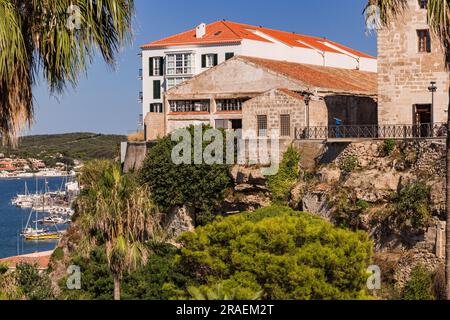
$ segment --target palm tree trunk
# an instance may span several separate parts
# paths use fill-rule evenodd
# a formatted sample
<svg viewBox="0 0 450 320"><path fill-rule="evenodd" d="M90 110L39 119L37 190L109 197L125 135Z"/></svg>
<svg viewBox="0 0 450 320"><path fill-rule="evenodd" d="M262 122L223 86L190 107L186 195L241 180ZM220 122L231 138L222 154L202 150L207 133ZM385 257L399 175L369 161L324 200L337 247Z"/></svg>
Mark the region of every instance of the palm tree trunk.
<svg viewBox="0 0 450 320"><path fill-rule="evenodd" d="M121 293L120 284L121 282L120 277L116 276L113 276L114 280L114 300L118 301L121 300Z"/></svg>
<svg viewBox="0 0 450 320"><path fill-rule="evenodd" d="M448 122L447 127L448 125L446 156L446 169L447 173L446 188L446 256L445 260L446 288L446 292L447 300L450 300L450 104L449 102L448 117ZM450 96L450 87L449 89L449 98Z"/></svg>

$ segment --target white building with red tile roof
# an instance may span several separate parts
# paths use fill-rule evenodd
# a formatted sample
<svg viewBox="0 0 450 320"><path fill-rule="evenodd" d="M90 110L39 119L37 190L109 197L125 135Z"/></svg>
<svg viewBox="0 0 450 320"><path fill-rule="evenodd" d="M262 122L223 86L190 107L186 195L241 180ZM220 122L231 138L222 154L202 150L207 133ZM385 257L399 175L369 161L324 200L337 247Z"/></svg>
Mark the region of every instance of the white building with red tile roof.
<svg viewBox="0 0 450 320"><path fill-rule="evenodd" d="M315 37L227 21L218 21L207 25L203 23L191 30L140 46L142 50L142 72L143 90L140 98L143 105L143 119L149 113L157 114L164 113L163 93L189 79L235 56L246 56L320 66L373 72L377 72L377 59L371 56L324 38Z"/></svg>

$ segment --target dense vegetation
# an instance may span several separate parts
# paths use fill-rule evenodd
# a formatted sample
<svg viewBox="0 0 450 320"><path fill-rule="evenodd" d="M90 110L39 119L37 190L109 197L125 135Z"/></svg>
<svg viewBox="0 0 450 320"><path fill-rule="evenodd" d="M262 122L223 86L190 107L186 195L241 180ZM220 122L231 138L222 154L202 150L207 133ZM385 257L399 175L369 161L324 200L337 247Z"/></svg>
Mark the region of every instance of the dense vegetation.
<svg viewBox="0 0 450 320"><path fill-rule="evenodd" d="M367 280L366 270L371 258L371 243L365 233L361 232L354 233L333 227L330 223L306 213L297 212L285 207L276 206L258 210L253 213L242 214L225 218L220 218L207 226L199 228L195 233L186 233L181 237L182 251L179 263L185 267L188 273L205 286L211 287L220 284L226 289L233 292L237 299L250 299L261 290L265 299L351 299L364 298L363 290Z"/></svg>
<svg viewBox="0 0 450 320"><path fill-rule="evenodd" d="M225 164L207 164L203 162L202 164L175 164L172 158L172 150L179 143L172 141L171 136L167 136L159 141L157 145L150 150L140 174L142 183L148 185L150 189L153 201L160 207L162 211L166 211L172 207L177 207L188 206L195 210L195 221L198 226L209 222L213 219L215 211L225 197L227 190L232 185L232 179L230 175L230 167ZM195 127L191 126L189 132L192 138L189 152L192 152L192 162L194 158L194 133ZM206 149L209 144L204 142L202 152ZM203 133L211 127L203 126L202 130Z"/></svg>
<svg viewBox="0 0 450 320"><path fill-rule="evenodd" d="M147 263L148 251L145 244L154 237L159 224L159 214L150 199L148 189L145 185L140 185L133 174L122 174L120 165L111 161L103 160L96 160L88 163L83 167L80 180L83 184L83 189L76 201L77 210L80 214L77 221L77 225L83 236L80 245L80 251L87 256L101 244L106 254L108 267L114 281L114 298L120 301L121 291L121 282L126 272L130 272Z"/></svg>
<svg viewBox="0 0 450 320"><path fill-rule="evenodd" d="M21 300L25 299L30 300L46 300L53 299L55 296L48 274L40 272L37 266L23 263L18 264L14 273L7 272L8 269L0 265L0 300Z"/></svg>
<svg viewBox="0 0 450 320"><path fill-rule="evenodd" d="M364 289L367 278L366 268L370 264L371 254L371 244L366 234L361 232L356 233L335 228L331 224L309 214L294 211L286 207L274 206L251 213L244 213L225 218L218 218L207 226L198 228L196 232L183 234L180 239L182 245L181 250L166 244L149 243L148 248L151 253L146 266L125 275L122 284L122 296L126 299L201 299L205 298L226 299L356 299L365 298ZM80 266L83 274L83 285L81 291L63 291L62 298L79 299L112 299L113 281L108 269L108 263L104 250L100 247L93 251L88 258L76 254L71 262Z"/></svg>
<svg viewBox="0 0 450 320"><path fill-rule="evenodd" d="M25 158L32 157L50 161L55 156L60 154L64 157L70 159L88 160L97 158L112 159L119 155L120 142L126 141L127 137L118 135L105 135L90 133L71 133L67 134L30 136L26 136L19 139L19 143L17 148L13 148L0 145L0 152L7 156L14 155Z"/></svg>
<svg viewBox="0 0 450 320"><path fill-rule="evenodd" d="M277 174L273 176L268 176L268 182L273 201L278 204L287 204L289 201L290 195L293 187L298 180L299 176L299 167L300 155L298 151L291 145L285 153Z"/></svg>

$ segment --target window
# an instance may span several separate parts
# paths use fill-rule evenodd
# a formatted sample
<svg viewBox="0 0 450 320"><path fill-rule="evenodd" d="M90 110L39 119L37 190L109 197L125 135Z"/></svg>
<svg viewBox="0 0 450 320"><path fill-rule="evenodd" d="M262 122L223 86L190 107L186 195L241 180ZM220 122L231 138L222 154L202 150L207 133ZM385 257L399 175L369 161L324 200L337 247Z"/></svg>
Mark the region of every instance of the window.
<svg viewBox="0 0 450 320"><path fill-rule="evenodd" d="M231 119L232 129L234 130L238 130L243 128L242 119L233 119L232 121Z"/></svg>
<svg viewBox="0 0 450 320"><path fill-rule="evenodd" d="M218 112L229 111L242 111L242 107L244 102L248 100L249 99L240 98L242 99L222 99L216 100L217 110Z"/></svg>
<svg viewBox="0 0 450 320"><path fill-rule="evenodd" d="M218 129L222 129L226 130L228 129L228 125L229 121L227 120L216 120L215 123L215 128Z"/></svg>
<svg viewBox="0 0 450 320"><path fill-rule="evenodd" d="M427 9L428 7L428 0L419 0L419 4L421 9Z"/></svg>
<svg viewBox="0 0 450 320"><path fill-rule="evenodd" d="M287 137L291 136L290 123L290 115L281 115L280 118L280 135L283 137Z"/></svg>
<svg viewBox="0 0 450 320"><path fill-rule="evenodd" d="M163 107L162 103L154 103L150 104L150 113L163 113Z"/></svg>
<svg viewBox="0 0 450 320"><path fill-rule="evenodd" d="M218 63L218 55L216 54L204 54L206 55L202 55L202 68L210 68L216 66Z"/></svg>
<svg viewBox="0 0 450 320"><path fill-rule="evenodd" d="M229 53L225 53L225 60L228 60L234 57L234 52L227 52Z"/></svg>
<svg viewBox="0 0 450 320"><path fill-rule="evenodd" d="M194 74L194 55L191 53L185 53L183 54L173 54L167 55L167 75L173 75Z"/></svg>
<svg viewBox="0 0 450 320"><path fill-rule="evenodd" d="M167 88L170 89L177 86L185 81L189 79L190 78L182 77L177 77L173 78L168 78L167 81Z"/></svg>
<svg viewBox="0 0 450 320"><path fill-rule="evenodd" d="M210 101L208 100L174 100L169 102L171 110L171 112L209 112L210 108Z"/></svg>
<svg viewBox="0 0 450 320"><path fill-rule="evenodd" d="M161 99L161 82L160 80L156 80L154 81L153 82L153 98L156 99Z"/></svg>
<svg viewBox="0 0 450 320"><path fill-rule="evenodd" d="M150 68L150 76L163 76L164 74L164 58L160 57L152 57L149 62Z"/></svg>
<svg viewBox="0 0 450 320"><path fill-rule="evenodd" d="M418 37L418 51L419 53L423 53L427 52L427 53L431 52L431 39L429 30L419 30L417 31Z"/></svg>
<svg viewBox="0 0 450 320"><path fill-rule="evenodd" d="M266 137L267 135L267 116L265 115L258 115L257 118L257 122L258 136L261 137Z"/></svg>

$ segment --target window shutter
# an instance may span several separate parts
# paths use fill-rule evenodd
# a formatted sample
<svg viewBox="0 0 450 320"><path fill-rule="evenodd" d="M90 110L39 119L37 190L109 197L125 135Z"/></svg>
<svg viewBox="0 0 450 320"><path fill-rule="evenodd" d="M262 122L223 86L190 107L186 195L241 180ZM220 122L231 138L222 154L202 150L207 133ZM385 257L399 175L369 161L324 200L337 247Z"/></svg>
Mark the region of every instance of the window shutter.
<svg viewBox="0 0 450 320"><path fill-rule="evenodd" d="M202 68L206 68L206 55L202 55Z"/></svg>
<svg viewBox="0 0 450 320"><path fill-rule="evenodd" d="M214 66L217 66L218 64L218 54L214 54Z"/></svg>
<svg viewBox="0 0 450 320"><path fill-rule="evenodd" d="M160 60L160 76L163 76L164 74L164 57L161 57Z"/></svg>
<svg viewBox="0 0 450 320"><path fill-rule="evenodd" d="M160 99L161 97L161 82L159 80L155 80L153 83L153 98L156 99Z"/></svg>
<svg viewBox="0 0 450 320"><path fill-rule="evenodd" d="M153 58L150 58L149 61L149 75L152 76L154 75L153 64Z"/></svg>

